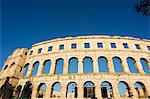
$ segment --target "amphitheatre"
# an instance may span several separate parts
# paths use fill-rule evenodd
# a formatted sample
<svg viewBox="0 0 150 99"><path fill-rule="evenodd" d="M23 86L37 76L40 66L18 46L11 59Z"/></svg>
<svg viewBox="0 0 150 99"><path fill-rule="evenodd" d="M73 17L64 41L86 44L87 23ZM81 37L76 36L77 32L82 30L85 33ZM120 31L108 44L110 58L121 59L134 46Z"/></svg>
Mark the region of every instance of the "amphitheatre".
<svg viewBox="0 0 150 99"><path fill-rule="evenodd" d="M51 40L41 42L33 44L31 48L17 48L7 59L4 63L4 65L0 74L0 86L2 86L6 80L7 77L10 77L9 82L13 88L13 96L17 98L32 99L36 99L40 98L47 99L57 99L55 98L64 99L75 99L73 98L82 99L150 99L150 40L130 37L124 36L125 37L117 36L104 36L96 35L94 36L83 36L71 37L59 38Z"/></svg>

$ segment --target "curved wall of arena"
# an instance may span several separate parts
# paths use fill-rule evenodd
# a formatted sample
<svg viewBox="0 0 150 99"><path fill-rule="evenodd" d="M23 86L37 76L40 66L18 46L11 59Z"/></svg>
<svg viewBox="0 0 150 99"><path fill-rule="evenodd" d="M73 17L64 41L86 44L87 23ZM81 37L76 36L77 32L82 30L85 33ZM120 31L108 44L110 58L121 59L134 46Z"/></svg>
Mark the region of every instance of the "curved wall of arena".
<svg viewBox="0 0 150 99"><path fill-rule="evenodd" d="M43 42L37 43L31 46L33 47L27 51L23 66L22 71L20 75L22 76L25 69L26 64L29 64L29 67L27 73L24 78L21 77L18 82L17 86L22 85L22 90L28 80L32 85L32 91L31 98L38 98L38 94L40 94L38 90L40 84L46 84L46 89L43 93L43 98L46 99L57 97L62 99L67 98L79 98L79 99L91 97L97 97L98 99L105 98L112 98L116 99L127 98L131 98L135 99L140 98L148 98L150 95L150 41L137 38L128 37L110 36L81 36L77 37L72 37L60 38ZM78 72L73 74L69 74L68 72L69 60L75 57L78 61ZM108 72L100 72L99 65L98 61L99 57L105 57L107 61L108 65ZM84 73L84 66L83 66L85 58L89 58L92 60L93 68L92 72L88 73ZM78 95L68 95L67 90L69 82L75 82L77 86L76 93ZM119 94L119 90L118 85L119 82L124 82L128 86L127 93L123 96ZM117 72L114 65L113 60L114 56L115 57L119 58L123 71L121 72ZM63 59L63 73L56 74L56 64L58 59ZM106 91L108 95L104 95L101 84L104 82L108 82L111 86L111 91L113 91L109 93ZM51 64L50 69L48 74L44 74L42 73L44 65L43 65L46 60L50 60ZM84 85L86 81L92 82L95 89L89 88L89 90L92 90L94 95L89 95L89 94ZM127 61L128 58L132 58L136 67L137 72L133 72L129 69L129 65ZM54 87L53 85L59 82L61 85L61 90L58 92L54 92L52 87ZM39 64L38 69L36 76L32 76L34 65L38 60ZM138 81L143 87L143 93L137 90L134 84ZM141 59L145 59L147 61L147 65L149 70L144 70L141 63ZM85 49L85 43L88 46ZM75 45L73 46L77 48L72 48L73 44ZM6 60L5 64L9 64ZM85 95L85 89L87 95ZM61 49L59 48L61 44Z"/></svg>

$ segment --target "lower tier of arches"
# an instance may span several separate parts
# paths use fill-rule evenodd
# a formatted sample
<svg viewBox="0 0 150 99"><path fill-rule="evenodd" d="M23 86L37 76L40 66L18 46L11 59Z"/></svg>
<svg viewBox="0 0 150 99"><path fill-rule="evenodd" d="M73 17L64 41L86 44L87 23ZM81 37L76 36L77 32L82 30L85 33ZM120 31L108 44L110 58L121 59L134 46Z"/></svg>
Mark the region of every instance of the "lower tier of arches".
<svg viewBox="0 0 150 99"><path fill-rule="evenodd" d="M63 99L67 98L71 99L76 98L81 99L85 98L94 99L121 99L127 98L125 99L145 99L150 98L150 78L149 76L141 75L136 75L138 74L133 75L117 74L119 75L113 74L109 74L106 73L102 74L95 74L78 75L80 74L72 75L60 75L42 76L29 78L20 80L14 94L17 98L20 97L25 97L34 99L35 98L45 98L43 99L58 98Z"/></svg>

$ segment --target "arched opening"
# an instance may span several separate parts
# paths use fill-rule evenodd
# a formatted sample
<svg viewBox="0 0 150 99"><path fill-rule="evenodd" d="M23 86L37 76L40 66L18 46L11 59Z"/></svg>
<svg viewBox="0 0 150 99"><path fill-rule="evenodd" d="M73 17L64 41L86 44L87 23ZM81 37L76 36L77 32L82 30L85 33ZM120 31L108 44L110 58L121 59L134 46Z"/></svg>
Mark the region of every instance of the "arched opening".
<svg viewBox="0 0 150 99"><path fill-rule="evenodd" d="M52 86L51 93L50 97L53 98L60 98L61 94L61 86L60 82L55 82Z"/></svg>
<svg viewBox="0 0 150 99"><path fill-rule="evenodd" d="M21 98L26 98L31 99L31 98L33 87L32 83L29 81L27 81L23 89L22 93Z"/></svg>
<svg viewBox="0 0 150 99"><path fill-rule="evenodd" d="M122 61L119 57L113 57L112 60L113 58L113 63L115 71L116 72L123 72Z"/></svg>
<svg viewBox="0 0 150 99"><path fill-rule="evenodd" d="M4 68L5 71L8 67L8 66L7 64Z"/></svg>
<svg viewBox="0 0 150 99"><path fill-rule="evenodd" d="M23 73L23 79L27 74L29 66L29 63L27 63L24 68L25 68L24 72Z"/></svg>
<svg viewBox="0 0 150 99"><path fill-rule="evenodd" d="M67 91L66 96L68 98L77 98L77 84L74 82L70 82L67 87Z"/></svg>
<svg viewBox="0 0 150 99"><path fill-rule="evenodd" d="M42 74L49 74L51 65L51 60L46 60L43 65L44 66L42 72Z"/></svg>
<svg viewBox="0 0 150 99"><path fill-rule="evenodd" d="M9 68L14 67L15 63L14 61L10 66Z"/></svg>
<svg viewBox="0 0 150 99"><path fill-rule="evenodd" d="M127 83L123 81L121 81L118 83L119 93L122 98L132 97L131 91Z"/></svg>
<svg viewBox="0 0 150 99"><path fill-rule="evenodd" d="M150 70L149 65L147 60L143 58L141 58L140 61L142 66L145 73L150 74Z"/></svg>
<svg viewBox="0 0 150 99"><path fill-rule="evenodd" d="M56 74L63 74L64 62L65 61L61 58L60 58L56 60L55 73Z"/></svg>
<svg viewBox="0 0 150 99"><path fill-rule="evenodd" d="M32 76L36 76L38 71L39 63L37 60L33 65L32 74Z"/></svg>
<svg viewBox="0 0 150 99"><path fill-rule="evenodd" d="M69 74L73 74L78 73L78 59L74 57L73 57L69 59L68 72Z"/></svg>
<svg viewBox="0 0 150 99"><path fill-rule="evenodd" d="M45 83L40 83L40 85L38 87L36 97L39 98L43 98L45 94L46 88L47 87Z"/></svg>
<svg viewBox="0 0 150 99"><path fill-rule="evenodd" d="M137 83L134 83L135 88L137 91L139 99L140 98L148 98L148 94L144 84L140 82L135 82Z"/></svg>
<svg viewBox="0 0 150 99"><path fill-rule="evenodd" d="M84 98L95 98L95 86L93 82L89 81L88 81L84 83Z"/></svg>
<svg viewBox="0 0 150 99"><path fill-rule="evenodd" d="M21 91L22 87L22 85L18 85L16 89L16 97L17 99L20 98Z"/></svg>
<svg viewBox="0 0 150 99"><path fill-rule="evenodd" d="M86 73L93 73L93 62L91 57L85 57L83 60L83 72Z"/></svg>
<svg viewBox="0 0 150 99"><path fill-rule="evenodd" d="M106 98L111 99L113 96L113 92L111 83L110 83L106 81L105 81L101 83L101 92L102 98Z"/></svg>
<svg viewBox="0 0 150 99"><path fill-rule="evenodd" d="M6 77L5 82L3 84L1 83L2 84L0 90L0 98L3 99L11 99L13 96L13 90L14 92L13 87L10 81L11 78L10 77Z"/></svg>
<svg viewBox="0 0 150 99"><path fill-rule="evenodd" d="M108 63L107 58L102 56L103 57L99 57L98 60L99 72L108 72Z"/></svg>
<svg viewBox="0 0 150 99"><path fill-rule="evenodd" d="M128 57L127 60L128 66L131 73L137 73L138 71L136 66L136 62L132 57Z"/></svg>

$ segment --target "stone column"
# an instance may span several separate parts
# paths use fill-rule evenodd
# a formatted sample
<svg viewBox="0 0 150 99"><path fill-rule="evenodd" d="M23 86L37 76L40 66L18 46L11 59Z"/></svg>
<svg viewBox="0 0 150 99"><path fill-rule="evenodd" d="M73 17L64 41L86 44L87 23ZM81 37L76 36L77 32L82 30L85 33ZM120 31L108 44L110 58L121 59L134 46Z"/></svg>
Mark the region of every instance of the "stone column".
<svg viewBox="0 0 150 99"><path fill-rule="evenodd" d="M62 85L61 92L61 98L64 99L66 98L67 84L66 82L62 82L61 85Z"/></svg>
<svg viewBox="0 0 150 99"><path fill-rule="evenodd" d="M140 60L140 58L135 58L135 60L136 64L135 64L137 69L139 73L144 74L145 74L141 63Z"/></svg>
<svg viewBox="0 0 150 99"><path fill-rule="evenodd" d="M37 90L39 84L35 83L33 85L32 95L32 99L36 98Z"/></svg>
<svg viewBox="0 0 150 99"><path fill-rule="evenodd" d="M145 86L146 91L148 96L150 97L150 86L149 88L150 84L148 79L144 84Z"/></svg>
<svg viewBox="0 0 150 99"><path fill-rule="evenodd" d="M124 71L126 73L130 73L130 72L126 58L127 59L126 57L125 57L121 57L122 61L123 72Z"/></svg>
<svg viewBox="0 0 150 99"><path fill-rule="evenodd" d="M97 59L96 55L94 55L92 56L93 62L93 69L94 73L99 73L98 62L98 57Z"/></svg>
<svg viewBox="0 0 150 99"><path fill-rule="evenodd" d="M118 83L115 79L112 83L111 81L112 86L113 96L114 99L120 99L121 98L119 92Z"/></svg>
<svg viewBox="0 0 150 99"><path fill-rule="evenodd" d="M78 85L78 98L83 99L84 98L84 94L83 96L84 92L84 88L83 85Z"/></svg>
<svg viewBox="0 0 150 99"><path fill-rule="evenodd" d="M137 99L138 99L138 94L135 88L134 84L130 83L129 82L129 86L131 95L133 95L132 98Z"/></svg>
<svg viewBox="0 0 150 99"><path fill-rule="evenodd" d="M95 86L95 97L99 99L102 99L101 90L101 89L99 81L96 81L94 82Z"/></svg>
<svg viewBox="0 0 150 99"><path fill-rule="evenodd" d="M78 79L80 80L76 81L77 85L77 98L82 99L84 98L84 84L83 86L84 82L82 79Z"/></svg>
<svg viewBox="0 0 150 99"><path fill-rule="evenodd" d="M80 57L78 59L78 74L83 74L83 59L84 58Z"/></svg>
<svg viewBox="0 0 150 99"><path fill-rule="evenodd" d="M68 66L69 60L67 56L65 59L64 57L64 63L63 74L68 74Z"/></svg>
<svg viewBox="0 0 150 99"><path fill-rule="evenodd" d="M44 96L45 99L49 99L50 97L52 86L53 85L48 83L47 86Z"/></svg>
<svg viewBox="0 0 150 99"><path fill-rule="evenodd" d="M111 57L109 56L106 57L108 61L108 65L109 73L115 73L113 62Z"/></svg>
<svg viewBox="0 0 150 99"><path fill-rule="evenodd" d="M51 75L55 73L56 60L56 58L54 56L51 60L51 64L50 73Z"/></svg>
<svg viewBox="0 0 150 99"><path fill-rule="evenodd" d="M41 60L38 68L37 76L42 74L42 69L43 71L44 65L43 64L45 60Z"/></svg>

